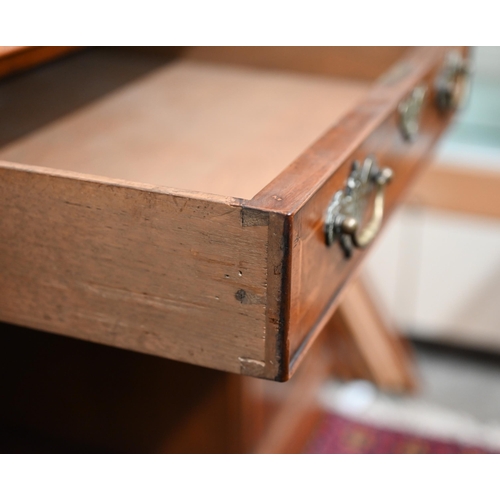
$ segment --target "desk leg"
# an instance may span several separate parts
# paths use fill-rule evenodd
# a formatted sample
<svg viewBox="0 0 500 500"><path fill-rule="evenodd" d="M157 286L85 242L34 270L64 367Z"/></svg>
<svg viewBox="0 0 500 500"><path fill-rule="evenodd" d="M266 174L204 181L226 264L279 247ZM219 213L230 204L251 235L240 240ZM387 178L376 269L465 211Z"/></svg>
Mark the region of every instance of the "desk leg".
<svg viewBox="0 0 500 500"><path fill-rule="evenodd" d="M329 323L325 329L333 343L332 353L334 357L334 374L340 378L347 379L360 378L370 380L382 389L399 392L416 390L417 384L414 365L411 353L411 346L384 321L362 283L359 279L350 285L340 305Z"/></svg>

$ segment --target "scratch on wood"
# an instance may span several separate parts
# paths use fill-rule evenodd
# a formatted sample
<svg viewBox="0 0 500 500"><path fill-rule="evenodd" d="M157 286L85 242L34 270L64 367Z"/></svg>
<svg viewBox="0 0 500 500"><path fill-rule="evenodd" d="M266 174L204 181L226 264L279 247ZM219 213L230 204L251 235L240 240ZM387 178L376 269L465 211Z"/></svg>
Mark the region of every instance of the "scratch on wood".
<svg viewBox="0 0 500 500"><path fill-rule="evenodd" d="M130 301L139 303L162 310L177 309L201 308L206 309L206 305L197 303L190 300L182 300L177 297L172 298L156 296L149 294L134 292L101 285L81 282L77 284L84 289L97 295L103 298L121 301Z"/></svg>

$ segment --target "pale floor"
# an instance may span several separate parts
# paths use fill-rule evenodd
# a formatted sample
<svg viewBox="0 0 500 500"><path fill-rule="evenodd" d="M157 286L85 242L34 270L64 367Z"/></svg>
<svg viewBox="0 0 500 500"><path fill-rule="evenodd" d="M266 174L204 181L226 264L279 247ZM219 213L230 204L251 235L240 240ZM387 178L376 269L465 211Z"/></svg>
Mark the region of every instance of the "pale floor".
<svg viewBox="0 0 500 500"><path fill-rule="evenodd" d="M415 348L421 386L417 394L410 396L397 396L380 392L370 383L359 381L342 384L332 380L324 385L320 394L320 400L325 408L377 426L419 434L428 437L477 445L500 451L500 356L436 347L419 343Z"/></svg>

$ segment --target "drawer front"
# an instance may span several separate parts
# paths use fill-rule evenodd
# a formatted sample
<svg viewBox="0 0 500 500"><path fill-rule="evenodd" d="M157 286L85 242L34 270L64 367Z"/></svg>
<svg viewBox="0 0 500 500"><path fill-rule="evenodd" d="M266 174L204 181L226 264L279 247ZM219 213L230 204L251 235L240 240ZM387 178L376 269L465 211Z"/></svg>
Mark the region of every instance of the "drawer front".
<svg viewBox="0 0 500 500"><path fill-rule="evenodd" d="M294 220L291 238L290 301L289 340L291 372L304 354L313 338L319 333L337 305L345 285L356 272L370 248L353 248L352 255L348 257L337 238L329 247L325 243L325 221L327 209L335 193L344 190L354 161L362 162L371 155L381 167L388 166L393 172L393 179L384 189L384 223L424 165L426 157L432 150L434 144L449 123L450 113L444 113L438 109L434 84L444 62L442 62L411 88L427 89L422 108L418 132L412 140L408 140L401 128L401 113L397 108L370 134L338 170L298 212ZM376 187L372 188L366 208L366 218L372 216Z"/></svg>
<svg viewBox="0 0 500 500"><path fill-rule="evenodd" d="M436 141L450 122L452 110L443 111L438 108L435 84L445 65L448 48L427 48L415 50L382 79L363 103L323 137L289 168L280 179L260 193L258 203L269 203L269 209L288 214L287 250L284 260L283 303L281 313L281 372L276 378L285 380L293 373L311 344L330 318L338 304L345 286L356 274L360 264L369 251L370 245L363 249L354 248L351 256L347 257L337 238L331 245L326 244L325 225L328 208L335 194L345 189L354 161L362 162L372 156L381 167L391 167L393 174L392 180L384 189L384 212L382 226L418 173ZM401 103L405 103L415 88L426 89L420 112L418 133L410 139L401 125ZM377 189L373 187L368 194L362 226L372 217L374 201Z"/></svg>

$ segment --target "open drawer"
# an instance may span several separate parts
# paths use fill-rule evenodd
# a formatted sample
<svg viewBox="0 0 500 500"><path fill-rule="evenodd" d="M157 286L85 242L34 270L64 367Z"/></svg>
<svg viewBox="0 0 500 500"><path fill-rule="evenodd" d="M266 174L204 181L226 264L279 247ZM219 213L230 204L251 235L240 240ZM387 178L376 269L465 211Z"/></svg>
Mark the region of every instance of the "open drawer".
<svg viewBox="0 0 500 500"><path fill-rule="evenodd" d="M465 71L453 69L445 48L203 48L159 50L88 49L0 82L1 123L0 138L0 320L29 327L232 372L286 381L332 314L343 289L367 252L355 247L367 245L401 197L452 114ZM394 179L387 185L388 173L375 165L391 167ZM353 178L351 171L355 159L360 165Z"/></svg>

